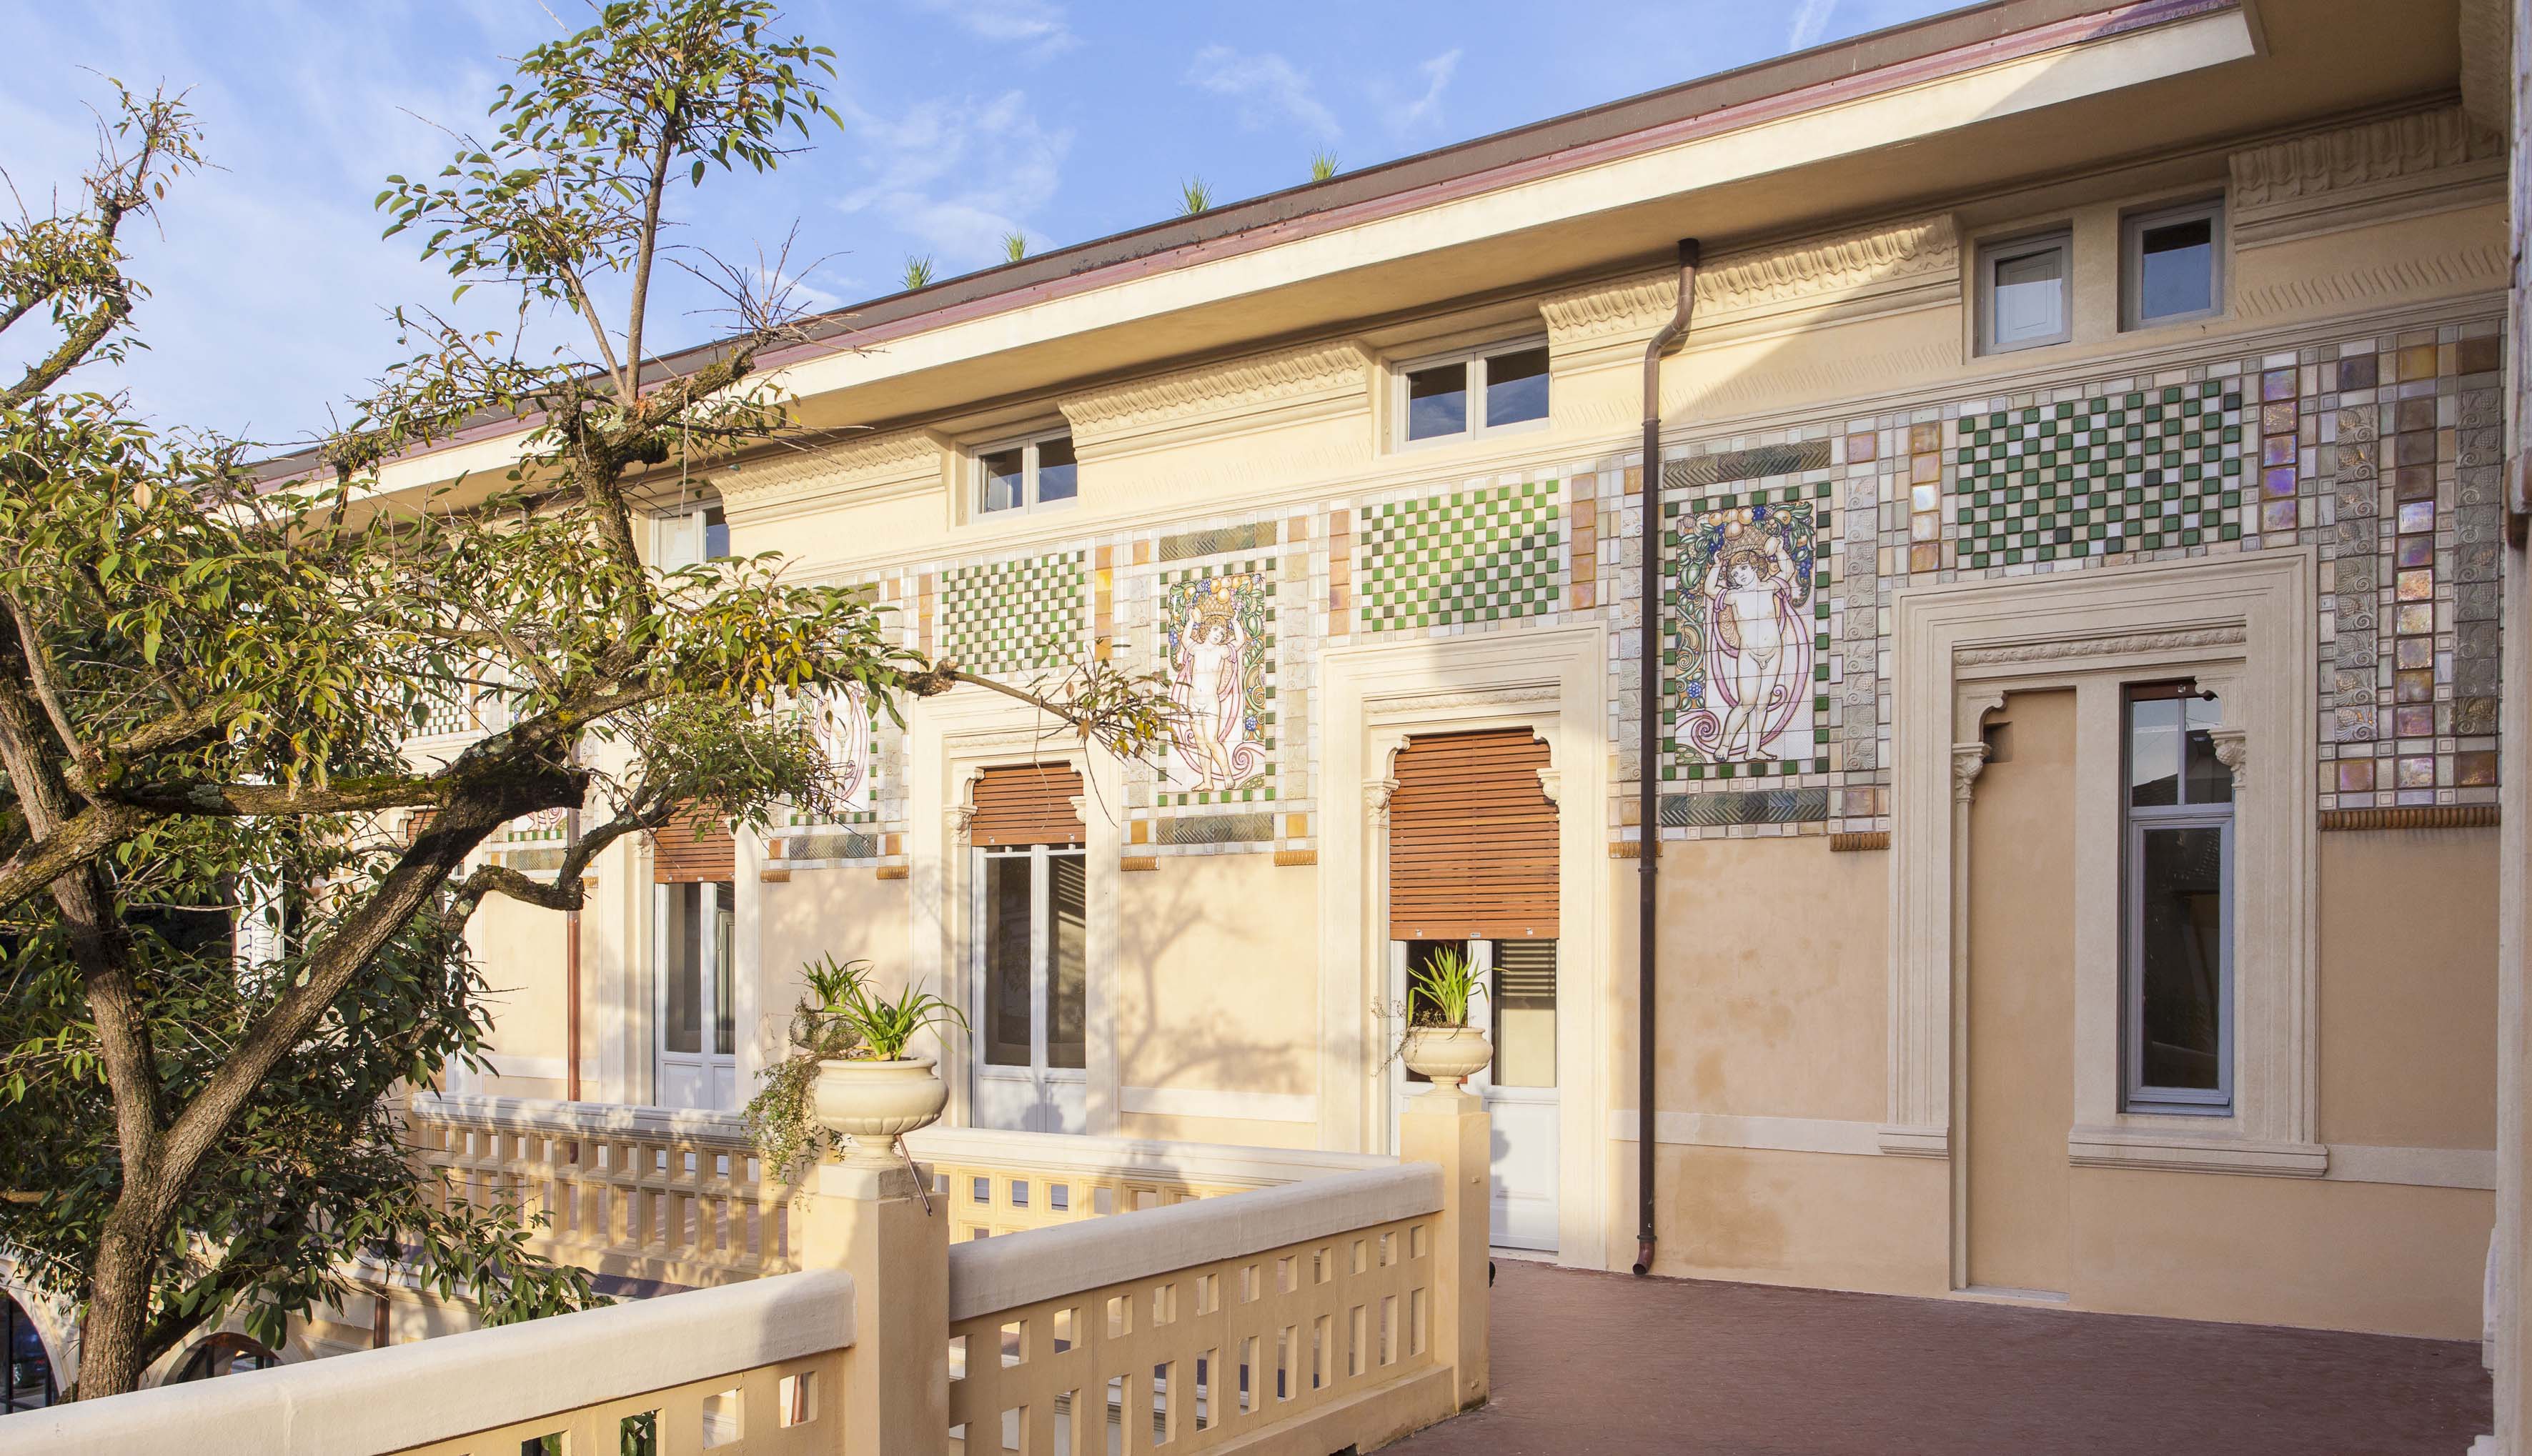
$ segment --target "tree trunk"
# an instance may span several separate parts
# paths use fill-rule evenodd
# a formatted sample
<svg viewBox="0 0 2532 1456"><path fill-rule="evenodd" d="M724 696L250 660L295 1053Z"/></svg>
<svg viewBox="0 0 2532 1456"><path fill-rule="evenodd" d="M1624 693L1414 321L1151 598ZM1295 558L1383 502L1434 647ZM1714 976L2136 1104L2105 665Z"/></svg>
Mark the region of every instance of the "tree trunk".
<svg viewBox="0 0 2532 1456"><path fill-rule="evenodd" d="M88 1303L82 1324L80 1361L74 1399L85 1400L136 1390L146 1364L141 1340L149 1323L150 1296L159 1251L164 1246L165 1219L148 1216L162 1201L128 1168L117 1207L108 1217L91 1273Z"/></svg>

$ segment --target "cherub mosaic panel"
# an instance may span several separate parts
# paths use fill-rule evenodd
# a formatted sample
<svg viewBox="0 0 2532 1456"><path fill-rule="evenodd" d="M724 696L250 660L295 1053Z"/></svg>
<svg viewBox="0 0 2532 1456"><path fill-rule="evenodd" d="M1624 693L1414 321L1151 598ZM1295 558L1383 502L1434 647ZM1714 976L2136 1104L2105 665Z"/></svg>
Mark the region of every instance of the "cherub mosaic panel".
<svg viewBox="0 0 2532 1456"><path fill-rule="evenodd" d="M1831 770L1830 532L1832 485L1824 478L1691 497L1679 485L1698 475L1693 463L1666 471L1672 487L1663 505L1664 601L1662 648L1665 680L1662 776L1667 790L1702 793L1728 789L1727 781L1825 774ZM1734 821L1817 818L1826 811L1806 794L1799 804L1666 805L1665 822L1703 822L1717 812ZM1828 464L1825 449L1813 449L1819 468Z"/></svg>
<svg viewBox="0 0 2532 1456"><path fill-rule="evenodd" d="M1157 633L1171 699L1184 717L1162 761L1156 803L1163 807L1272 801L1276 756L1275 646L1275 584L1271 562L1259 560L1161 573L1156 591Z"/></svg>
<svg viewBox="0 0 2532 1456"><path fill-rule="evenodd" d="M876 794L875 710L865 691L856 685L813 696L803 706L804 726L827 764L839 806L834 823L868 823L876 818Z"/></svg>
<svg viewBox="0 0 2532 1456"><path fill-rule="evenodd" d="M988 675L1024 673L1060 666L1072 659L1082 648L1087 618L1085 553L1079 550L949 568L941 573L937 654L970 671Z"/></svg>

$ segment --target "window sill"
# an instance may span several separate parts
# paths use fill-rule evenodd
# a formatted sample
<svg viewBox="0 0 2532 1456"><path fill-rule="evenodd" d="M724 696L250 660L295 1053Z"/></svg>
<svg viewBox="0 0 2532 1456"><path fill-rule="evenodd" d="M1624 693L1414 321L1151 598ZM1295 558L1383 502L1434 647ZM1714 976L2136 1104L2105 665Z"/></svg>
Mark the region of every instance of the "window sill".
<svg viewBox="0 0 2532 1456"><path fill-rule="evenodd" d="M2068 1134L2069 1162L2082 1166L2299 1178L2320 1178L2328 1172L2328 1148L2320 1144L2250 1141L2212 1130L2205 1133L2150 1124L2131 1126L2078 1126Z"/></svg>

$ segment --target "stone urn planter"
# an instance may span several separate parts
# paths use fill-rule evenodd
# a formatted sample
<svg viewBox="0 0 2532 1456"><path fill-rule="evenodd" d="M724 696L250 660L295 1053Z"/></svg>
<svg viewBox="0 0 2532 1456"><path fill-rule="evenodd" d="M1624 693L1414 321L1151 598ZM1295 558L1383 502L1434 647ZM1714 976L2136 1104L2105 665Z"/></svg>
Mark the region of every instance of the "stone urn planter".
<svg viewBox="0 0 2532 1456"><path fill-rule="evenodd" d="M827 1059L819 1062L813 1100L818 1122L850 1142L846 1161L894 1163L897 1159L897 1138L937 1121L946 1106L948 1092L931 1056L883 1061Z"/></svg>
<svg viewBox="0 0 2532 1456"><path fill-rule="evenodd" d="M1466 1078L1489 1065L1494 1048L1484 1032L1474 1027L1419 1025L1408 1028L1402 1058L1410 1070L1431 1080L1436 1091L1459 1091Z"/></svg>

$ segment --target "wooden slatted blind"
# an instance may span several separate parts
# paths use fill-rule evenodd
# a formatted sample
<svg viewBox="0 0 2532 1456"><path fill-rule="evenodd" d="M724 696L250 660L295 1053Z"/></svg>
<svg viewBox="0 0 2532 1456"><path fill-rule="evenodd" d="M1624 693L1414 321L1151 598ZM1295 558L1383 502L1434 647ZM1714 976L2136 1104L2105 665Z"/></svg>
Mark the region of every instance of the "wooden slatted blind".
<svg viewBox="0 0 2532 1456"><path fill-rule="evenodd" d="M711 812L700 810L691 814L682 812L665 826L651 833L656 883L723 882L734 878L734 841L725 819Z"/></svg>
<svg viewBox="0 0 2532 1456"><path fill-rule="evenodd" d="M1086 843L1085 827L1071 801L1085 794L1082 775L1065 763L1044 763L989 767L973 788L970 839L977 846L1054 845L1076 846Z"/></svg>
<svg viewBox="0 0 2532 1456"><path fill-rule="evenodd" d="M1395 759L1396 788L1390 803L1390 937L1403 940L1555 938L1559 933L1559 841L1557 809L1545 796L1537 772L1549 763L1548 747L1525 728L1411 738Z"/></svg>

